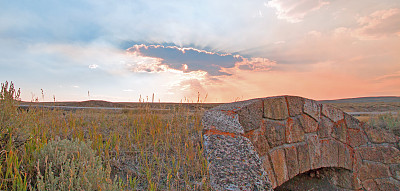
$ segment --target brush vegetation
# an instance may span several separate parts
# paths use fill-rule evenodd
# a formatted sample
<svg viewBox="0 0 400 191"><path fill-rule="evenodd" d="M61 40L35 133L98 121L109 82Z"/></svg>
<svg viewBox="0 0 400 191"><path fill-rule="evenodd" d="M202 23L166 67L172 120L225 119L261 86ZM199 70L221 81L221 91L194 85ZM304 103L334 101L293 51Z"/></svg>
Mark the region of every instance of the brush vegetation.
<svg viewBox="0 0 400 191"><path fill-rule="evenodd" d="M202 108L197 108L190 110L186 107L176 107L168 112L158 112L150 108L148 103L140 103L140 109L136 110L109 111L99 110L81 110L69 111L32 107L27 110L18 109L20 91L15 89L13 83L6 83L1 84L0 111L0 190L209 190L207 162L203 154L200 119L203 113Z"/></svg>

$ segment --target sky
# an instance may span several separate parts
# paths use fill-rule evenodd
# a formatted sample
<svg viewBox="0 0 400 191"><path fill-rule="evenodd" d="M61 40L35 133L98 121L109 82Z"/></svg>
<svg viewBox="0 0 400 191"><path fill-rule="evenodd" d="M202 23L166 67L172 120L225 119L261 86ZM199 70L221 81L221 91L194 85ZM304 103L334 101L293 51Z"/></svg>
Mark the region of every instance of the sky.
<svg viewBox="0 0 400 191"><path fill-rule="evenodd" d="M227 102L279 95L295 95L317 100L372 96L400 96L400 0L252 0L204 0L200 1L126 0L74 0L64 1L42 0L22 0L16 1L0 0L0 82L12 81L17 88L21 88L21 98L25 101L79 101L90 100L125 101L151 101L154 93L154 101L169 102L195 102L199 99L204 102Z"/></svg>

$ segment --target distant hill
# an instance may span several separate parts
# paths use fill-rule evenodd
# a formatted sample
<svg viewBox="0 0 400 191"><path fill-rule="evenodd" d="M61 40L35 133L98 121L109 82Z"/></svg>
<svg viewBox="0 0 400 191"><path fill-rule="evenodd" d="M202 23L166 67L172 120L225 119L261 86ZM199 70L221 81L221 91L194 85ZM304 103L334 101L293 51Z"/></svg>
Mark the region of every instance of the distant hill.
<svg viewBox="0 0 400 191"><path fill-rule="evenodd" d="M380 97L367 97L351 98L332 100L320 100L321 103L360 103L377 102L400 102L400 97L394 96L384 96Z"/></svg>

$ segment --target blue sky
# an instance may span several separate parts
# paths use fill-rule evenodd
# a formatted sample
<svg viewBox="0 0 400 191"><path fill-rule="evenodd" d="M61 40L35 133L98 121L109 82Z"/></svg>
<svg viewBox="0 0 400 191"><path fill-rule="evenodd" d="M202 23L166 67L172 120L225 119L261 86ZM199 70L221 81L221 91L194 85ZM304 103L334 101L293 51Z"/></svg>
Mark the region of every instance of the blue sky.
<svg viewBox="0 0 400 191"><path fill-rule="evenodd" d="M400 95L400 25L400 0L364 1L327 0L211 1L141 1L137 0L107 1L88 0L84 1L10 1L0 0L0 81L13 81L22 91L22 100L29 101L42 95L40 89L44 89L45 101L52 101L54 95L58 101L97 99L113 101L138 101L139 97L156 95L156 100L177 102L186 98L197 100L198 92L210 102L226 102L235 100L286 94L297 95L315 99L330 99L348 97L388 95Z"/></svg>

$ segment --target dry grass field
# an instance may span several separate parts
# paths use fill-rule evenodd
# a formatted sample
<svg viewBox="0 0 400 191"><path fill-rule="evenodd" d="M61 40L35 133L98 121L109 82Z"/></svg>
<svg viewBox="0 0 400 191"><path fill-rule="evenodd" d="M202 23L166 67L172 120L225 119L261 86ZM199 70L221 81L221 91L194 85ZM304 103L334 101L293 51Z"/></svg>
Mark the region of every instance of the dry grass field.
<svg viewBox="0 0 400 191"><path fill-rule="evenodd" d="M203 154L201 118L204 111L219 104L192 103L190 100L185 103L114 103L102 101L39 103L28 103L19 101L19 92L12 84L4 83L1 90L0 105L0 190L209 190L207 162ZM400 103L329 103L345 111L385 111L399 110ZM360 116L366 119L360 119L378 127L389 129L395 132L399 129L399 115L381 115L379 116ZM38 105L92 107L110 107L125 108L120 110L88 109L65 110L57 108L53 109L40 107L34 107ZM29 109L20 109L18 104L30 104Z"/></svg>

